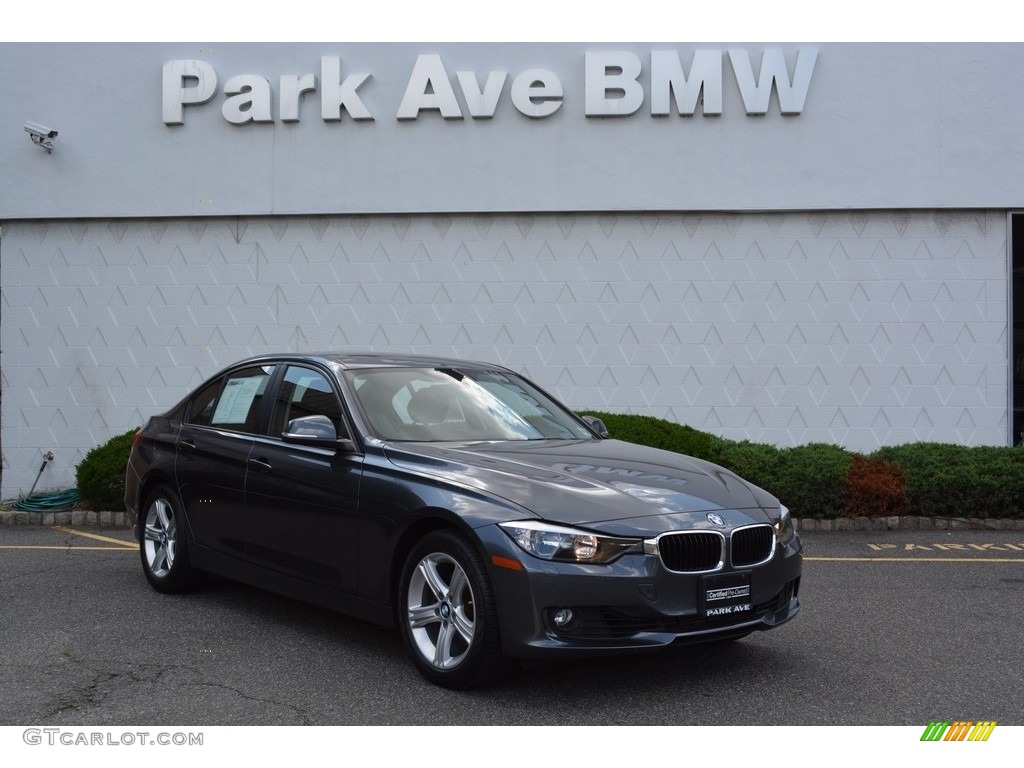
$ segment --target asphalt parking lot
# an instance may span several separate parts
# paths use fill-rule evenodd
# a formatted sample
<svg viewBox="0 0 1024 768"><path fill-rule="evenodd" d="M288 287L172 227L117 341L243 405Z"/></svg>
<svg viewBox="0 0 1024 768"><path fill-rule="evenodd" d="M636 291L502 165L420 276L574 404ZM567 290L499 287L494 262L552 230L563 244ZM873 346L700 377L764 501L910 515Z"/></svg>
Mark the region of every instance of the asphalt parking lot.
<svg viewBox="0 0 1024 768"><path fill-rule="evenodd" d="M806 532L801 614L789 625L730 644L679 648L652 654L563 664L522 672L498 687L468 692L445 691L423 681L406 658L397 633L225 580L214 580L199 593L183 596L157 595L144 580L134 546L125 530L6 526L0 530L0 724L5 725L529 725L923 725L934 719L996 720L1002 725L1024 725L1024 690L1020 685L1024 623L1024 531Z"/></svg>

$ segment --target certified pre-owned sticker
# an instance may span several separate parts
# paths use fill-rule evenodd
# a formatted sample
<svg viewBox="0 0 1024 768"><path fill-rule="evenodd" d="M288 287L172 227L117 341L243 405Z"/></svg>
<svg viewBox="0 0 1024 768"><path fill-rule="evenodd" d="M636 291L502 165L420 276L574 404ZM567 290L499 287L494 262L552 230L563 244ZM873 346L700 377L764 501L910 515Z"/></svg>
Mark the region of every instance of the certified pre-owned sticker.
<svg viewBox="0 0 1024 768"><path fill-rule="evenodd" d="M750 585L744 585L724 588L712 589L707 590L706 595L707 602L729 599L734 599L742 597L748 597L750 593Z"/></svg>
<svg viewBox="0 0 1024 768"><path fill-rule="evenodd" d="M741 614L748 614L753 612L751 597L752 593L751 574L742 572L703 577L700 594L703 598L701 608L703 615L707 617L720 617Z"/></svg>

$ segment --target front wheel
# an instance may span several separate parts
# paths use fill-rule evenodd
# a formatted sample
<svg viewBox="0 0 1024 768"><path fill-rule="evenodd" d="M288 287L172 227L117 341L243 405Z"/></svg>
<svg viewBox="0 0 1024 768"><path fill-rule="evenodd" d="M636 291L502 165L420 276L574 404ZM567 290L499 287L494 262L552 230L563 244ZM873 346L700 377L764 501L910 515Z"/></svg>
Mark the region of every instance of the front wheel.
<svg viewBox="0 0 1024 768"><path fill-rule="evenodd" d="M403 638L419 671L430 681L447 688L466 689L492 682L509 671L511 663L502 653L494 596L481 557L465 539L453 532L443 531L430 534L415 545L407 558L402 574L397 611Z"/></svg>
<svg viewBox="0 0 1024 768"><path fill-rule="evenodd" d="M193 568L190 563L184 520L181 515L181 505L175 493L167 486L160 486L153 491L146 500L140 536L140 552L144 572L148 581L158 591L167 593L182 592L197 586L203 574Z"/></svg>

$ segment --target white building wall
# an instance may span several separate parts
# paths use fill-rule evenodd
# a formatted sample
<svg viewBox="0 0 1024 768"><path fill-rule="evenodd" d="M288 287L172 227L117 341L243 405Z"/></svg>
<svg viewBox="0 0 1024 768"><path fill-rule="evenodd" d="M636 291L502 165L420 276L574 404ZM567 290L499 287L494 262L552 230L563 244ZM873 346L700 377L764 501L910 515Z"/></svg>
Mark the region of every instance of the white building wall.
<svg viewBox="0 0 1024 768"><path fill-rule="evenodd" d="M1024 205L1024 100L1019 97L1024 44L888 43L219 43L200 46L192 43L0 43L0 104L0 219L267 215L607 211L718 211L888 209L1004 209ZM162 121L163 66L189 60L213 73L217 86L208 102L184 106L180 126ZM667 84L654 85L654 57L667 56L691 78L717 73L721 88L721 114L710 114L677 89L668 115L655 115L655 99L668 97ZM445 69L431 89L452 94L450 117L428 107L411 120L397 117L407 89L425 91L413 76L421 56L437 57ZM636 111L587 113L588 87L615 106L619 92L588 71L588 56L640 69L630 88ZM513 102L513 82L541 68L560 83L564 95L548 118L527 117ZM270 120L234 124L224 117L230 80L241 75L270 91ZM341 78L368 76L357 92L372 120L322 119L323 108L340 115L328 84L339 76L322 68L323 57L340 60ZM282 120L283 77L317 77L317 89L304 95L298 120ZM458 73L477 81L470 91L501 82L492 117L473 117ZM800 114L783 114L780 93L789 92L801 59L815 61ZM21 127L28 120L59 131L51 155L35 146ZM765 114L746 104L739 83L757 80ZM761 74L765 59L783 56L787 73ZM703 79L705 97L718 89Z"/></svg>
<svg viewBox="0 0 1024 768"><path fill-rule="evenodd" d="M276 217L5 222L0 242L3 498L28 491L46 449L56 454L39 488L73 485L75 466L90 448L168 408L208 375L245 355L280 350L346 349L440 353L496 361L525 372L574 407L652 414L724 435L788 445L822 440L861 450L915 440L1007 444L1007 376L1006 217L1002 211L873 211L749 214L595 214Z"/></svg>

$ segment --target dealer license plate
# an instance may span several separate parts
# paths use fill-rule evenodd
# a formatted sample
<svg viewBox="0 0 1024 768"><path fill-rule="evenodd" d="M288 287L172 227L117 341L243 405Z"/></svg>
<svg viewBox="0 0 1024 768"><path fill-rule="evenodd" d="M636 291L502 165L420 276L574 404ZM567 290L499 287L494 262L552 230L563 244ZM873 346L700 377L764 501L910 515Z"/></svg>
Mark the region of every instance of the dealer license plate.
<svg viewBox="0 0 1024 768"><path fill-rule="evenodd" d="M701 592L703 615L710 618L748 613L752 612L751 593L751 575L748 571L743 573L723 574L711 576L705 576L702 581Z"/></svg>

